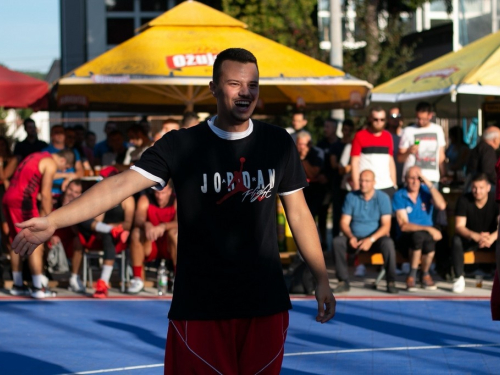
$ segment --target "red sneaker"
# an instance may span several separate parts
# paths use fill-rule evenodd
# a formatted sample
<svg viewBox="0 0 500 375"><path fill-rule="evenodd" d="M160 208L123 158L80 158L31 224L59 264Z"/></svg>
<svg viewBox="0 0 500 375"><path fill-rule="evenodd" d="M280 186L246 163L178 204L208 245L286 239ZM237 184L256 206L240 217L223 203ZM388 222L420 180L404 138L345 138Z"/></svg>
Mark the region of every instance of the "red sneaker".
<svg viewBox="0 0 500 375"><path fill-rule="evenodd" d="M124 231L122 226L121 224L112 228L110 233L114 239L118 239L123 231Z"/></svg>
<svg viewBox="0 0 500 375"><path fill-rule="evenodd" d="M109 287L105 281L101 279L98 279L96 283L95 290L94 294L93 295L94 298L99 298L104 299L102 298L107 298L108 294L108 291Z"/></svg>

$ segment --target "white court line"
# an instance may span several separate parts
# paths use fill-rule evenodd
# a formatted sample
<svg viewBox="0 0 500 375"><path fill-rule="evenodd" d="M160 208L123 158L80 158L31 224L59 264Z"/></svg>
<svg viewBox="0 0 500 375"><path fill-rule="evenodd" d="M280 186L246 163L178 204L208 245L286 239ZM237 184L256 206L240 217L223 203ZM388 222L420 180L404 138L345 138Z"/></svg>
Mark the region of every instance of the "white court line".
<svg viewBox="0 0 500 375"><path fill-rule="evenodd" d="M335 350L329 351L302 352L296 353L285 353L284 357L300 356L313 355L336 354L361 353L366 352L393 351L420 350L445 349L452 348L468 348L491 347L500 347L500 343L494 343L490 344L470 344L448 345L423 346L405 347L370 348L360 349ZM79 375L96 374L114 372L125 371L149 368L163 367L165 364L152 364L154 365L149 365L126 367L110 369L88 371L66 374L62 375Z"/></svg>
<svg viewBox="0 0 500 375"><path fill-rule="evenodd" d="M468 344L450 345L428 346L401 347L376 348L356 349L339 350L327 351L307 352L297 353L292 353L284 354L285 357L297 356L314 355L332 354L355 353L369 352L388 351L395 351L418 350L443 349L444 348L467 348L490 347L500 347L500 343L495 343L491 344Z"/></svg>

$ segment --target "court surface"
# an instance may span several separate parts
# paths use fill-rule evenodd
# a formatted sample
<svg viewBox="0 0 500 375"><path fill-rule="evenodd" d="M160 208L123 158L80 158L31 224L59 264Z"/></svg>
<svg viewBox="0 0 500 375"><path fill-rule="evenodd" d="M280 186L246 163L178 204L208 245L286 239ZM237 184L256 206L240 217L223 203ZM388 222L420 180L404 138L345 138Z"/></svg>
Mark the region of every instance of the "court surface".
<svg viewBox="0 0 500 375"><path fill-rule="evenodd" d="M471 374L500 374L500 322L491 322L489 303L487 299L361 299L338 299L337 314L334 320L324 325L315 322L316 302L310 299L293 300L294 309L290 312L290 327L286 344L282 374ZM168 323L167 316L170 300L148 299L122 299L98 300L70 298L39 302L27 299L0 299L0 375L18 374L41 375L66 374L162 374L164 347Z"/></svg>

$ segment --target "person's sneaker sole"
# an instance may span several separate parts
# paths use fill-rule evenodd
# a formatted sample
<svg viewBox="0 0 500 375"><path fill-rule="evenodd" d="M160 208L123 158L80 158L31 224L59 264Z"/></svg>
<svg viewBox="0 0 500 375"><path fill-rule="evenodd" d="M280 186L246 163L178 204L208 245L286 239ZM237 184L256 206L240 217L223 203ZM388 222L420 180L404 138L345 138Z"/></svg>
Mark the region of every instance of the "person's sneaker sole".
<svg viewBox="0 0 500 375"><path fill-rule="evenodd" d="M437 290L437 286L435 285L431 286L423 286L421 287L425 290L429 290L432 291Z"/></svg>

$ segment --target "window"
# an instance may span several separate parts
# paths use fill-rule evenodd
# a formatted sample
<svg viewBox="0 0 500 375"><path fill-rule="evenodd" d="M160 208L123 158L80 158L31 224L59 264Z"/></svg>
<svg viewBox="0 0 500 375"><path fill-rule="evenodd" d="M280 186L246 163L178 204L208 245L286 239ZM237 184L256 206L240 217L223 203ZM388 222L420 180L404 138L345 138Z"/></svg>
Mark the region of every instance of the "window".
<svg viewBox="0 0 500 375"><path fill-rule="evenodd" d="M106 10L109 12L114 12L133 11L134 9L134 0L105 0L106 6Z"/></svg>
<svg viewBox="0 0 500 375"><path fill-rule="evenodd" d="M167 5L168 0L140 0L140 10L143 11L167 11L168 7Z"/></svg>
<svg viewBox="0 0 500 375"><path fill-rule="evenodd" d="M135 35L134 30L134 18L107 18L107 45L116 45L121 43Z"/></svg>

